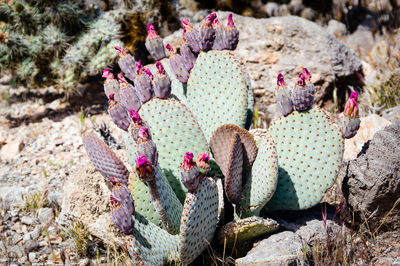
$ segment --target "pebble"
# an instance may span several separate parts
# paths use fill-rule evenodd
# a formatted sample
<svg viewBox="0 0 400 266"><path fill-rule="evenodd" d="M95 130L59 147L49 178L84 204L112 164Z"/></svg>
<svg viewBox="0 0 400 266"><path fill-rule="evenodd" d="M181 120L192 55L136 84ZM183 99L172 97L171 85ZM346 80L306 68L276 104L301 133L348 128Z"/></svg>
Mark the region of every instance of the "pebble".
<svg viewBox="0 0 400 266"><path fill-rule="evenodd" d="M10 159L15 159L18 154L20 153L24 146L24 144L22 140L15 140L8 143L3 146L2 147L0 151L0 159L3 161L12 160Z"/></svg>
<svg viewBox="0 0 400 266"><path fill-rule="evenodd" d="M34 221L33 217L27 216L23 216L21 219L21 223L28 225L32 225L34 222Z"/></svg>
<svg viewBox="0 0 400 266"><path fill-rule="evenodd" d="M53 219L54 217L53 210L50 208L40 208L38 212L38 218L41 224L46 225L50 223Z"/></svg>
<svg viewBox="0 0 400 266"><path fill-rule="evenodd" d="M36 253L32 252L30 252L28 256L29 256L29 261L31 261L31 262L36 259Z"/></svg>

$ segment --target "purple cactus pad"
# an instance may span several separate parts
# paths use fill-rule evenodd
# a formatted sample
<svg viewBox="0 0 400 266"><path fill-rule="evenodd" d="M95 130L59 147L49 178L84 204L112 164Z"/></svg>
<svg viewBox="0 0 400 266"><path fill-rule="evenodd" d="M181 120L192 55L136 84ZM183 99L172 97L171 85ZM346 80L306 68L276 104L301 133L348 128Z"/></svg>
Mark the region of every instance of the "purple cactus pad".
<svg viewBox="0 0 400 266"><path fill-rule="evenodd" d="M193 68L196 61L196 56L191 50L187 44L183 44L180 49L180 51L182 58L183 64L185 68L188 72Z"/></svg>
<svg viewBox="0 0 400 266"><path fill-rule="evenodd" d="M132 109L130 109L129 112L129 116L135 125L140 125L142 124L142 120L139 114L136 110Z"/></svg>
<svg viewBox="0 0 400 266"><path fill-rule="evenodd" d="M127 52L124 48L117 46L114 48L118 51L120 58L118 62L120 68L125 75L132 81L133 81L136 75L136 63L134 57L127 53Z"/></svg>
<svg viewBox="0 0 400 266"><path fill-rule="evenodd" d="M166 57L164 46L162 39L158 36L153 25L152 24L148 24L147 29L148 31L148 35L146 39L145 45L151 56L156 60L160 60Z"/></svg>
<svg viewBox="0 0 400 266"><path fill-rule="evenodd" d="M225 48L229 50L235 50L238 44L239 40L239 32L235 26L234 22L233 21L232 14L229 14L228 17L228 22L226 27L225 28Z"/></svg>

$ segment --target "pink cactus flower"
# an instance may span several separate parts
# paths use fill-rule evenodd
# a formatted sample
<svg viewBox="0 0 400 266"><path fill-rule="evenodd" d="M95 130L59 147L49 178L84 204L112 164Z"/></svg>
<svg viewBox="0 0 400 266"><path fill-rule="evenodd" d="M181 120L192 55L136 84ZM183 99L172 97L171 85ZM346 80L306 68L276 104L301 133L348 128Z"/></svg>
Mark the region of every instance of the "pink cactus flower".
<svg viewBox="0 0 400 266"><path fill-rule="evenodd" d="M194 157L193 153L190 152L186 152L184 156L184 159L180 166L182 168L186 170L190 170L195 164L193 161L193 157Z"/></svg>
<svg viewBox="0 0 400 266"><path fill-rule="evenodd" d="M120 56L121 57L125 57L127 55L127 51L123 48L119 46L115 46L114 48L116 49Z"/></svg>
<svg viewBox="0 0 400 266"><path fill-rule="evenodd" d="M182 18L181 21L183 29L185 32L193 30L193 27L188 19L184 18Z"/></svg>
<svg viewBox="0 0 400 266"><path fill-rule="evenodd" d="M210 28L211 27L214 20L215 18L216 20L216 15L217 14L213 13L211 14L204 19L204 25L203 23L202 27L206 27Z"/></svg>
<svg viewBox="0 0 400 266"><path fill-rule="evenodd" d="M111 79L115 78L114 77L114 76L110 71L108 68L106 68L103 70L102 77L102 78Z"/></svg>
<svg viewBox="0 0 400 266"><path fill-rule="evenodd" d="M358 93L356 92L352 92L345 106L344 115L351 118L355 118L358 117L359 110L358 107L357 101L358 97Z"/></svg>
<svg viewBox="0 0 400 266"><path fill-rule="evenodd" d="M157 61L156 63L156 67L158 71L159 74L164 75L166 74L165 70L161 62Z"/></svg>
<svg viewBox="0 0 400 266"><path fill-rule="evenodd" d="M285 83L283 74L279 73L277 77L277 85L280 87L285 87Z"/></svg>
<svg viewBox="0 0 400 266"><path fill-rule="evenodd" d="M305 86L305 75L302 73L301 73L298 78L297 84L300 86Z"/></svg>
<svg viewBox="0 0 400 266"><path fill-rule="evenodd" d="M129 112L129 116L135 125L140 125L142 122L142 120L139 114L140 113L137 113L134 109L130 109Z"/></svg>
<svg viewBox="0 0 400 266"><path fill-rule="evenodd" d="M303 73L305 77L305 80L310 82L311 80L311 75L307 68L303 68Z"/></svg>
<svg viewBox="0 0 400 266"><path fill-rule="evenodd" d="M149 131L150 130L146 127L141 127L139 130L139 138L143 140L147 140L151 139Z"/></svg>
<svg viewBox="0 0 400 266"><path fill-rule="evenodd" d="M151 69L145 68L144 71L151 79L153 79L153 75L150 70Z"/></svg>
<svg viewBox="0 0 400 266"><path fill-rule="evenodd" d="M120 203L118 199L116 198L111 194L110 197L110 202L113 208L121 206L120 205Z"/></svg>
<svg viewBox="0 0 400 266"><path fill-rule="evenodd" d="M232 14L230 14L228 15L228 19L227 28L230 29L234 29L235 27L235 25L233 21L233 17Z"/></svg>
<svg viewBox="0 0 400 266"><path fill-rule="evenodd" d="M125 78L122 73L119 73L117 76L119 83L128 83L126 79Z"/></svg>
<svg viewBox="0 0 400 266"><path fill-rule="evenodd" d="M150 23L147 26L147 28L148 34L146 40L157 38L159 37L156 31L154 26Z"/></svg>

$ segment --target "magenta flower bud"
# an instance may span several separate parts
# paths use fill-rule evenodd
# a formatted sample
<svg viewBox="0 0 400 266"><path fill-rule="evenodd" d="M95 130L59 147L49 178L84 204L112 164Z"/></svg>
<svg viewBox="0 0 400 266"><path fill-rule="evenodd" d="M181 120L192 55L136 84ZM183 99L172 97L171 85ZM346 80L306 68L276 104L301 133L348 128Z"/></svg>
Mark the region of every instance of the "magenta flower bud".
<svg viewBox="0 0 400 266"><path fill-rule="evenodd" d="M159 74L164 75L166 74L165 70L161 62L157 61L156 63L156 67Z"/></svg>
<svg viewBox="0 0 400 266"><path fill-rule="evenodd" d="M153 79L153 75L150 70L151 69L145 68L144 71L151 79Z"/></svg>
<svg viewBox="0 0 400 266"><path fill-rule="evenodd" d="M179 171L181 175L181 179L183 184L188 190L191 193L195 192L194 191L198 186L201 178L200 173L196 164L193 160L193 153L189 152L185 153L183 162L180 164Z"/></svg>
<svg viewBox="0 0 400 266"><path fill-rule="evenodd" d="M307 81L306 83L306 77L311 77L311 76L307 69L303 69L303 73L300 74L296 85L293 89L291 95L291 99L296 110L299 111L305 111L311 108L314 102L315 96L315 88L314 86L311 82Z"/></svg>
<svg viewBox="0 0 400 266"><path fill-rule="evenodd" d="M305 75L302 73L301 73L298 78L297 83L297 84L301 86L305 86Z"/></svg>
<svg viewBox="0 0 400 266"><path fill-rule="evenodd" d="M360 126L359 111L357 101L358 97L358 93L356 91L352 92L345 106L344 115L342 125L342 132L345 138L351 138L355 136Z"/></svg>
<svg viewBox="0 0 400 266"><path fill-rule="evenodd" d="M147 27L148 35L146 39L145 45L151 56L156 60L160 60L166 57L164 46L162 39L158 36L153 25L149 23Z"/></svg>
<svg viewBox="0 0 400 266"><path fill-rule="evenodd" d="M143 73L144 69L143 65L141 64L141 60L140 60L136 62L136 75L139 75Z"/></svg>
<svg viewBox="0 0 400 266"><path fill-rule="evenodd" d="M226 27L225 28L225 48L229 50L235 50L238 44L239 40L239 32L235 26L235 25L233 21L232 14L229 14L228 17L228 22Z"/></svg>
<svg viewBox="0 0 400 266"><path fill-rule="evenodd" d="M307 68L303 68L303 73L306 81L311 82L311 75Z"/></svg>
<svg viewBox="0 0 400 266"><path fill-rule="evenodd" d="M114 100L114 98L115 94L113 93L112 92L109 96L109 100L115 101Z"/></svg>
<svg viewBox="0 0 400 266"><path fill-rule="evenodd" d="M154 181L154 169L150 162L146 157L145 155L140 155L135 159L136 166L135 171L136 169L136 173L140 179L144 182Z"/></svg>
<svg viewBox="0 0 400 266"><path fill-rule="evenodd" d="M164 68L160 61L156 62L156 65L158 72L155 76L153 80L153 87L155 96L162 99L165 99L169 97L171 93L171 81Z"/></svg>
<svg viewBox="0 0 400 266"><path fill-rule="evenodd" d="M208 154L206 153L200 153L197 158L196 160L196 164L198 168L202 169L206 169L209 170L210 166L209 167L209 162L210 158Z"/></svg>
<svg viewBox="0 0 400 266"><path fill-rule="evenodd" d="M110 195L110 202L113 208L114 207L115 207L119 205L120 204L119 200L115 198L111 193Z"/></svg>
<svg viewBox="0 0 400 266"><path fill-rule="evenodd" d="M114 77L113 75L108 68L105 68L103 71L102 77L108 79L113 79Z"/></svg>
<svg viewBox="0 0 400 266"><path fill-rule="evenodd" d="M358 93L355 91L353 92L352 92L345 106L344 115L351 118L355 118L359 116L359 111L357 101L358 97Z"/></svg>
<svg viewBox="0 0 400 266"><path fill-rule="evenodd" d="M135 79L136 74L135 68L136 68L135 64L135 60L134 57L129 54L124 48L117 46L115 48L119 54L120 58L118 62L120 68L125 75L132 81Z"/></svg>
<svg viewBox="0 0 400 266"><path fill-rule="evenodd" d="M283 87L285 86L285 83L283 74L279 73L277 79L277 85Z"/></svg>
<svg viewBox="0 0 400 266"><path fill-rule="evenodd" d="M135 125L140 125L142 124L142 120L139 114L136 110L132 109L130 109L129 112L129 116Z"/></svg>
<svg viewBox="0 0 400 266"><path fill-rule="evenodd" d="M189 78L190 73L189 72L184 66L184 60L182 56L177 54L170 44L167 44L166 48L170 53L170 66L176 77L180 82L185 83L186 83Z"/></svg>
<svg viewBox="0 0 400 266"><path fill-rule="evenodd" d="M146 127L141 127L139 131L139 138L143 140L149 140L151 139L149 131L150 130Z"/></svg>

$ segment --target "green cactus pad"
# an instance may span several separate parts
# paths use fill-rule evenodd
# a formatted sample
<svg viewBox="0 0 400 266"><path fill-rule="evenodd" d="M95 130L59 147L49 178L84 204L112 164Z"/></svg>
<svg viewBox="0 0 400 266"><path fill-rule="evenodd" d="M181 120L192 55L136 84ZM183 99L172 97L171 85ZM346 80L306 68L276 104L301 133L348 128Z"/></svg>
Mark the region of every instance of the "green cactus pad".
<svg viewBox="0 0 400 266"><path fill-rule="evenodd" d="M210 141L210 145L213 155L221 170L225 176L227 172L227 168L229 161L228 154L232 137L235 133L239 133L242 144L243 143L245 152L244 157L245 162L244 167L246 172L251 165L252 165L257 155L257 146L253 136L246 130L238 126L231 124L227 124L219 127L214 131L211 137Z"/></svg>
<svg viewBox="0 0 400 266"><path fill-rule="evenodd" d="M274 195L266 206L270 210L293 210L306 209L316 205L320 201L327 189L331 187L334 183L341 164L344 145L344 141L341 133L337 126L334 124L326 113L318 108L314 108L305 112L294 112L288 116L279 118L272 123L268 131L275 143L278 155L279 173L277 189Z"/></svg>
<svg viewBox="0 0 400 266"><path fill-rule="evenodd" d="M149 189L146 184L141 181L134 172L131 172L129 183L129 188L131 192L134 201L135 207L135 211L159 227L163 227L159 216L153 204Z"/></svg>
<svg viewBox="0 0 400 266"><path fill-rule="evenodd" d="M218 242L223 245L226 240L226 245L229 247L239 244L241 242L253 239L258 237L275 231L279 229L279 224L275 221L271 219L266 219L259 217L255 216L231 222L223 226L218 233Z"/></svg>
<svg viewBox="0 0 400 266"><path fill-rule="evenodd" d="M130 255L132 262L136 265L162 265L172 260L176 260L178 257L178 235L171 235L166 231L158 227L146 219L137 212L133 217L135 223L133 234L125 237L126 247Z"/></svg>
<svg viewBox="0 0 400 266"><path fill-rule="evenodd" d="M169 59L170 58L165 58L160 61L162 64L167 74L171 80L171 94L177 98L184 104L186 104L186 84L181 83L176 77L175 73L172 70L170 66ZM157 69L154 63L153 65L148 65L149 68L153 74L157 73Z"/></svg>
<svg viewBox="0 0 400 266"><path fill-rule="evenodd" d="M142 118L149 126L153 141L157 144L159 165L163 171L175 193L182 203L185 198L185 192L188 190L183 186L178 169L185 153L189 151L195 154L205 152L209 153L207 142L199 125L190 111L185 105L174 99L160 99L154 98L143 105L139 112ZM133 145L128 145L128 150L134 149Z"/></svg>
<svg viewBox="0 0 400 266"><path fill-rule="evenodd" d="M183 207L179 200L176 196L159 166L155 167L156 189L160 199L159 202L162 206L162 209L165 210L165 217L162 221L165 229L171 234L177 234L179 233L181 218ZM153 202L154 205L154 199Z"/></svg>
<svg viewBox="0 0 400 266"><path fill-rule="evenodd" d="M209 51L200 53L192 70L187 85L187 102L189 109L193 112L203 131L208 142L215 129L224 124L234 124L245 128L247 117L247 110L249 105L248 96L248 90L246 84L246 78L243 74L243 67L232 51Z"/></svg>
<svg viewBox="0 0 400 266"><path fill-rule="evenodd" d="M248 217L254 215L258 215L263 206L270 200L274 193L277 185L278 169L278 163L276 149L273 141L269 136L264 136L260 142L258 149L258 153L255 161L247 178L247 181L244 187L241 205L242 217Z"/></svg>
<svg viewBox="0 0 400 266"><path fill-rule="evenodd" d="M218 218L218 191L216 183L210 178L205 178L200 184L194 193L188 193L185 201L181 224L179 239L179 252L180 262L185 265L190 263L201 254L206 247L211 243L216 229Z"/></svg>

